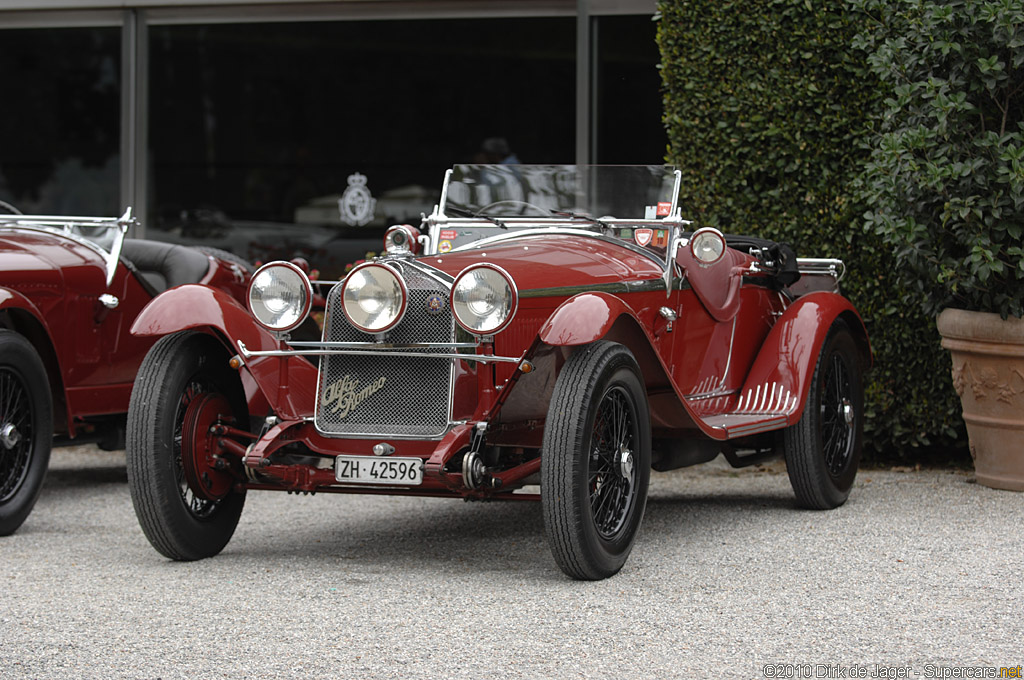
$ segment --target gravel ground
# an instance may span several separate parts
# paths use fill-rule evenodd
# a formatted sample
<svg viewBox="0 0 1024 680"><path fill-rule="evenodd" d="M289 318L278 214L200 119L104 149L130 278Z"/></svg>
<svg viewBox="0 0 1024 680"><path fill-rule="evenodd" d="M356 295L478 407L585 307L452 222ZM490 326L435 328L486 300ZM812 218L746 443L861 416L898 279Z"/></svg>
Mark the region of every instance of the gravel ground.
<svg viewBox="0 0 1024 680"><path fill-rule="evenodd" d="M719 462L670 473L655 473L645 522L631 558L619 575L597 584L568 581L555 566L544 541L539 504L526 503L466 503L442 499L252 493L233 541L220 556L195 563L171 563L152 550L137 525L127 489L124 454L83 447L55 450L48 482L34 512L16 535L0 539L0 678L631 678L896 677L902 667L909 677L961 677L979 667L1015 667L1024 662L1024 567L1024 495L980 487L969 474L945 471L862 470L849 503L831 512L798 511L782 465L734 471Z"/></svg>

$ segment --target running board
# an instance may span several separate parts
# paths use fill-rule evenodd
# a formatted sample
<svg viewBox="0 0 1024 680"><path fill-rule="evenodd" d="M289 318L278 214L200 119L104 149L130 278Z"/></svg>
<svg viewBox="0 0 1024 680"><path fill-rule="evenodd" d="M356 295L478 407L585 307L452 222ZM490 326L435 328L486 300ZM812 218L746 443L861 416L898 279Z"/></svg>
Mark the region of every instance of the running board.
<svg viewBox="0 0 1024 680"><path fill-rule="evenodd" d="M704 424L713 429L724 432L727 439L731 439L781 429L788 425L788 415L784 413L765 414L728 413L702 418Z"/></svg>

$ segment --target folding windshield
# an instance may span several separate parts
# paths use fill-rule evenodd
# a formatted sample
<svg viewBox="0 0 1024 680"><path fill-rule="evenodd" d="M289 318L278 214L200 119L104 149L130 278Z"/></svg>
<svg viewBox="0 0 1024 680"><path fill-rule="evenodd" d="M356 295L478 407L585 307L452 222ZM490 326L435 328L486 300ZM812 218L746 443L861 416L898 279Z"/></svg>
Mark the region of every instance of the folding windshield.
<svg viewBox="0 0 1024 680"><path fill-rule="evenodd" d="M449 217L486 215L493 217L559 217L559 211L599 218L613 218L631 220L656 219L670 216L673 212L677 178L674 167L657 165L643 166L504 165L456 165L449 174L442 194L441 213Z"/></svg>

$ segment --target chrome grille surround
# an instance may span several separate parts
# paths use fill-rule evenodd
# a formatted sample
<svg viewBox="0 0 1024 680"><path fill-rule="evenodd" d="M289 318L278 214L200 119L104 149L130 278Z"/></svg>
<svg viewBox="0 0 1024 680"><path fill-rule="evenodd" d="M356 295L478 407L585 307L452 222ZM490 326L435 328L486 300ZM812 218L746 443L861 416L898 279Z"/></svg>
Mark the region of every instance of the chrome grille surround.
<svg viewBox="0 0 1024 680"><path fill-rule="evenodd" d="M386 346L370 355L325 355L321 357L314 426L325 436L344 437L440 438L447 432L451 419L454 359L390 356ZM408 289L407 309L402 321L385 335L387 344L399 346L412 343L452 343L456 334L449 301L449 286L442 282L445 275L429 276L413 262L396 259L388 261L402 276ZM325 342L375 342L375 335L363 332L351 325L342 310L341 285L335 285L327 296L323 338ZM434 296L440 299L440 307L431 314L429 303ZM430 354L430 347L400 351Z"/></svg>

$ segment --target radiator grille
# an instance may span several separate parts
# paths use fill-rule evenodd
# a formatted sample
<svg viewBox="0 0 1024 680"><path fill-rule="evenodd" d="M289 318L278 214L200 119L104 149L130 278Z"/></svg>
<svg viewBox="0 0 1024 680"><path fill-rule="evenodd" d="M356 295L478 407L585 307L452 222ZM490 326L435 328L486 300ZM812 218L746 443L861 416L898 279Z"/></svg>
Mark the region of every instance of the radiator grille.
<svg viewBox="0 0 1024 680"><path fill-rule="evenodd" d="M374 355L329 355L321 357L316 416L316 426L323 434L340 436L381 435L437 437L445 433L450 419L453 361L446 359L388 356L388 350L382 349ZM402 263L390 262L403 275L409 294L406 312L401 322L388 333L388 342L396 344L417 343L452 343L454 336L454 323L449 304L449 291L443 284ZM334 342L373 342L374 337L351 326L340 307L341 286L337 284L327 297L324 340ZM441 299L440 311L432 314L427 303L434 295ZM429 354L429 349L403 350Z"/></svg>

